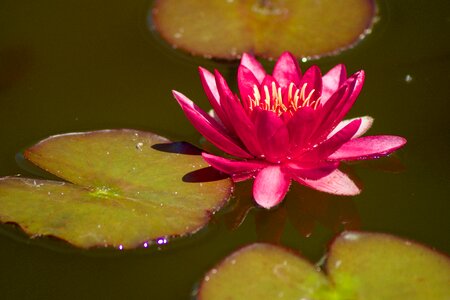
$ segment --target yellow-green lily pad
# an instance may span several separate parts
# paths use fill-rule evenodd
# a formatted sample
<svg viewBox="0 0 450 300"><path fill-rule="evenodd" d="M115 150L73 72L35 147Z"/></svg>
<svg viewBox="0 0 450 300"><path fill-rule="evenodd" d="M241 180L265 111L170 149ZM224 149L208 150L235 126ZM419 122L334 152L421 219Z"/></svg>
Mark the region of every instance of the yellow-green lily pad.
<svg viewBox="0 0 450 300"><path fill-rule="evenodd" d="M152 133L132 130L104 130L82 133L77 133L54 136L44 140L25 151L25 157L43 169L67 181L68 182L16 177L8 177L0 178L0 221L16 223L26 232L33 236L49 235L65 240L74 245L85 248L103 246L110 246L122 249L132 248L154 242L165 243L167 237L183 235L197 231L207 223L212 213L220 208L230 196L232 185L229 179L221 177L204 162L198 149L186 143L173 143L166 139Z"/></svg>
<svg viewBox="0 0 450 300"><path fill-rule="evenodd" d="M281 299L335 300L396 300L400 299L417 300L448 300L450 295L450 260L445 256L415 243L385 234L354 232L344 232L332 243L326 265L326 273L319 271L316 267L289 250L278 246L267 244L255 244L245 247L229 256L216 267L208 272L201 283L198 295L199 300L244 299L248 300Z"/></svg>
<svg viewBox="0 0 450 300"><path fill-rule="evenodd" d="M289 51L299 57L315 57L337 53L352 46L362 38L372 27L376 13L376 8L374 0L255 0L156 0L152 12L154 26L163 38L174 47L179 48L196 55L226 59L236 59L244 52L251 52L256 55L268 58L278 57L283 51Z"/></svg>

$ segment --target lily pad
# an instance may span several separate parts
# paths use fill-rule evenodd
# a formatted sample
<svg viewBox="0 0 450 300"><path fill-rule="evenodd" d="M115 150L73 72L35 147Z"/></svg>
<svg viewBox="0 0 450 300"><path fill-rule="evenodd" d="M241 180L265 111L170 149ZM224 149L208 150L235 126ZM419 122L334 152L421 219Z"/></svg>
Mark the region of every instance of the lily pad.
<svg viewBox="0 0 450 300"><path fill-rule="evenodd" d="M353 232L344 232L332 243L326 265L327 275L319 271L316 267L287 249L268 244L253 244L235 252L208 273L201 284L198 296L200 300L241 299L282 299L337 300L391 300L406 299L410 300L449 299L450 291L450 259L423 246L392 236L384 234Z"/></svg>
<svg viewBox="0 0 450 300"><path fill-rule="evenodd" d="M25 157L48 172L68 181L64 182L16 177L5 177L0 179L0 221L17 223L31 236L50 235L63 239L79 247L112 246L122 249L131 248L157 240L157 243L166 242L166 236L177 236L195 232L204 226L210 218L211 213L219 209L230 196L232 185L229 179L221 177L204 162L198 149L186 143L172 143L168 140L152 133L130 130L106 130L81 133L66 134L51 137L26 150Z"/></svg>
<svg viewBox="0 0 450 300"><path fill-rule="evenodd" d="M409 299L407 300L450 299L450 262L449 258L422 245L386 234L347 232L342 235L333 242L326 266L329 276L333 279L345 277L354 279L357 284L357 299L377 300L381 299L388 300Z"/></svg>
<svg viewBox="0 0 450 300"><path fill-rule="evenodd" d="M271 58L278 57L283 51L289 51L299 57L315 57L336 53L352 46L364 36L372 26L376 12L375 2L371 0L345 0L341 1L329 0L252 0L246 1L224 0L157 0L152 11L154 26L161 36L174 47L179 48L196 55L226 59L236 59L244 52L251 52L262 57Z"/></svg>

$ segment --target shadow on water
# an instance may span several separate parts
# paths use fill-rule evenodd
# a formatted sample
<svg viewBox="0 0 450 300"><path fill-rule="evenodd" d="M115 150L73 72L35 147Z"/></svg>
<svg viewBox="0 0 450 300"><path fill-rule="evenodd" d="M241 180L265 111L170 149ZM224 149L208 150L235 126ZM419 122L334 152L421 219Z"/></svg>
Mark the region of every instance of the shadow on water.
<svg viewBox="0 0 450 300"><path fill-rule="evenodd" d="M181 179L185 182L197 183L204 182L210 182L225 179L229 176L211 167L207 167L201 169L190 172L184 175ZM187 155L201 155L202 150L186 142L173 142L171 143L164 143L156 144L150 147L156 150L168 153L171 153Z"/></svg>

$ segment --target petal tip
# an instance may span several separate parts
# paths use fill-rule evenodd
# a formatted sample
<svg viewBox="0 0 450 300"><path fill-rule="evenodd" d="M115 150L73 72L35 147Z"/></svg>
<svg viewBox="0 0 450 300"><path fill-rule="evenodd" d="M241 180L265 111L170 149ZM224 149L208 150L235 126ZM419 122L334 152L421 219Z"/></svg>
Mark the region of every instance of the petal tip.
<svg viewBox="0 0 450 300"><path fill-rule="evenodd" d="M253 186L253 196L257 204L267 209L273 208L277 205L282 202L286 195L289 189L292 180L288 176L284 174L279 166L275 166L271 165L264 168L258 173L255 179Z"/></svg>

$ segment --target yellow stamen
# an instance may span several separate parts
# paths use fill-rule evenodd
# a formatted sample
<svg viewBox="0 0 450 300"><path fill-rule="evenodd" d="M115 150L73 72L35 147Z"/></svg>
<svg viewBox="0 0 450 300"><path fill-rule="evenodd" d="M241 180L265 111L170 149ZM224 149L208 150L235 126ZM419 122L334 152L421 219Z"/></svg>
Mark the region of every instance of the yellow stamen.
<svg viewBox="0 0 450 300"><path fill-rule="evenodd" d="M299 108L298 107L299 94L299 90L297 89L295 93L293 101L295 109Z"/></svg>
<svg viewBox="0 0 450 300"><path fill-rule="evenodd" d="M320 104L321 97L320 97L315 101L314 105L314 109L317 109L319 102Z"/></svg>
<svg viewBox="0 0 450 300"><path fill-rule="evenodd" d="M314 96L317 90L313 89L306 95L307 83L303 84L300 89L296 88L294 83L290 83L288 87L287 99L283 99L282 89L273 81L270 86L265 85L263 86L264 94L264 98L261 97L261 92L257 85L254 85L253 90L253 98L249 95L249 109L252 111L255 107L259 107L262 109L272 111L280 116L284 113L288 112L292 114L299 109L303 107L310 107L314 109L318 108L321 98L314 99Z"/></svg>
<svg viewBox="0 0 450 300"><path fill-rule="evenodd" d="M314 89L309 93L308 97L305 97L307 98L303 100L302 106L309 106L310 104L309 102L312 96L315 91L315 89Z"/></svg>
<svg viewBox="0 0 450 300"><path fill-rule="evenodd" d="M277 99L277 88L275 82L272 82L272 87L271 85L272 89L272 99Z"/></svg>
<svg viewBox="0 0 450 300"><path fill-rule="evenodd" d="M288 99L292 99L292 92L294 85L294 83L290 83L289 85L288 92Z"/></svg>

